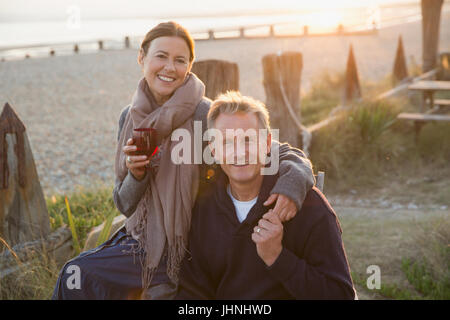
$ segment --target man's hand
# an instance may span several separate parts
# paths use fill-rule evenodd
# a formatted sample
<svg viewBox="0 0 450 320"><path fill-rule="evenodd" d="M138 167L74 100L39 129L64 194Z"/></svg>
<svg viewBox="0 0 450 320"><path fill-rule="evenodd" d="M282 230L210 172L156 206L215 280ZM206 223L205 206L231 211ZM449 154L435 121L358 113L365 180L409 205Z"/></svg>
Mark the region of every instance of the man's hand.
<svg viewBox="0 0 450 320"><path fill-rule="evenodd" d="M264 202L264 206L268 206L270 205L276 200L276 204L273 210L275 214L277 214L281 221L281 222L285 222L290 220L295 216L297 212L297 208L294 202L289 198L288 197L281 194L273 194L269 196L269 198Z"/></svg>
<svg viewBox="0 0 450 320"><path fill-rule="evenodd" d="M252 239L256 244L257 252L259 256L264 262L267 266L271 266L276 260L280 254L282 250L283 226L277 214L273 210L269 210L269 212L263 215L262 219L260 219L257 226L255 226L254 231L252 235Z"/></svg>

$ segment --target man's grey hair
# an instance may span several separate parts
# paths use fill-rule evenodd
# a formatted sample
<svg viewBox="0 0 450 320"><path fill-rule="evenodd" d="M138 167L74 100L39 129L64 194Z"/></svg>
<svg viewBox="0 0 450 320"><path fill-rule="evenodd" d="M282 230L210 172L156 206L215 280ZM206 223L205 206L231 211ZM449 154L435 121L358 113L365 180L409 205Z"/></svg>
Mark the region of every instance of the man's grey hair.
<svg viewBox="0 0 450 320"><path fill-rule="evenodd" d="M213 102L207 116L207 124L209 129L213 128L216 120L220 114L224 113L231 114L238 112L252 113L256 115L261 129L267 129L269 133L270 131L269 113L264 103L249 96L243 96L239 91L227 91L227 92L218 96Z"/></svg>

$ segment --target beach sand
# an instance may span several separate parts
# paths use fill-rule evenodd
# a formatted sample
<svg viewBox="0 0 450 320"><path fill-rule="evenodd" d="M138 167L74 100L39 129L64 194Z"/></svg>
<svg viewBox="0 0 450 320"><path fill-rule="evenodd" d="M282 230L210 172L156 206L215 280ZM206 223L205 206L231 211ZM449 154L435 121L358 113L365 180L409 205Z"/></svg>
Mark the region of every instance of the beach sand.
<svg viewBox="0 0 450 320"><path fill-rule="evenodd" d="M90 186L99 180L110 185L114 180L114 157L116 150L118 120L121 110L129 103L141 74L136 58L138 50L118 50L95 53L1 62L0 67L0 103L9 102L26 125L42 187L47 197L54 193L64 193L74 190L75 185ZM244 94L253 96L263 101L265 97L262 82L262 67L261 60L264 55L281 51L300 51L303 55L302 90L305 91L312 79L324 71L344 71L350 43L353 47L361 81L382 79L392 70L398 37L402 35L407 58L413 56L416 63L421 63L421 21L379 30L379 35L365 36L335 36L300 38L212 40L196 42L197 60L215 58L238 63L240 74L240 89ZM440 40L440 51L450 51L450 13L442 16Z"/></svg>

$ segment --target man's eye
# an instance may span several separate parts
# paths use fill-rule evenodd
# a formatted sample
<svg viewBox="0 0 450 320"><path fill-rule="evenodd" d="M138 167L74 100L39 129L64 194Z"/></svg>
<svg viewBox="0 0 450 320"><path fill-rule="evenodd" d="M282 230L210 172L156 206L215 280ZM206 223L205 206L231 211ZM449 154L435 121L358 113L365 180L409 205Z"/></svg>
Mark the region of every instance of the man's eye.
<svg viewBox="0 0 450 320"><path fill-rule="evenodd" d="M178 59L175 61L181 64L186 64L186 61L183 59Z"/></svg>
<svg viewBox="0 0 450 320"><path fill-rule="evenodd" d="M167 56L160 54L155 57L161 58L165 58Z"/></svg>

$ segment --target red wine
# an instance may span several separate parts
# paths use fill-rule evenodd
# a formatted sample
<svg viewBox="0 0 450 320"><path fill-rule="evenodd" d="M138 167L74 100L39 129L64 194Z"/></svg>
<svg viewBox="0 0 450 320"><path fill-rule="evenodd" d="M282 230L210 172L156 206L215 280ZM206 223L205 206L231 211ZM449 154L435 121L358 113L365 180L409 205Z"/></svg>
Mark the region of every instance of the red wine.
<svg viewBox="0 0 450 320"><path fill-rule="evenodd" d="M138 128L133 130L133 140L134 144L138 149L131 154L134 155L146 155L149 159L153 154L157 146L157 138L156 140L157 135L156 130L152 128Z"/></svg>

